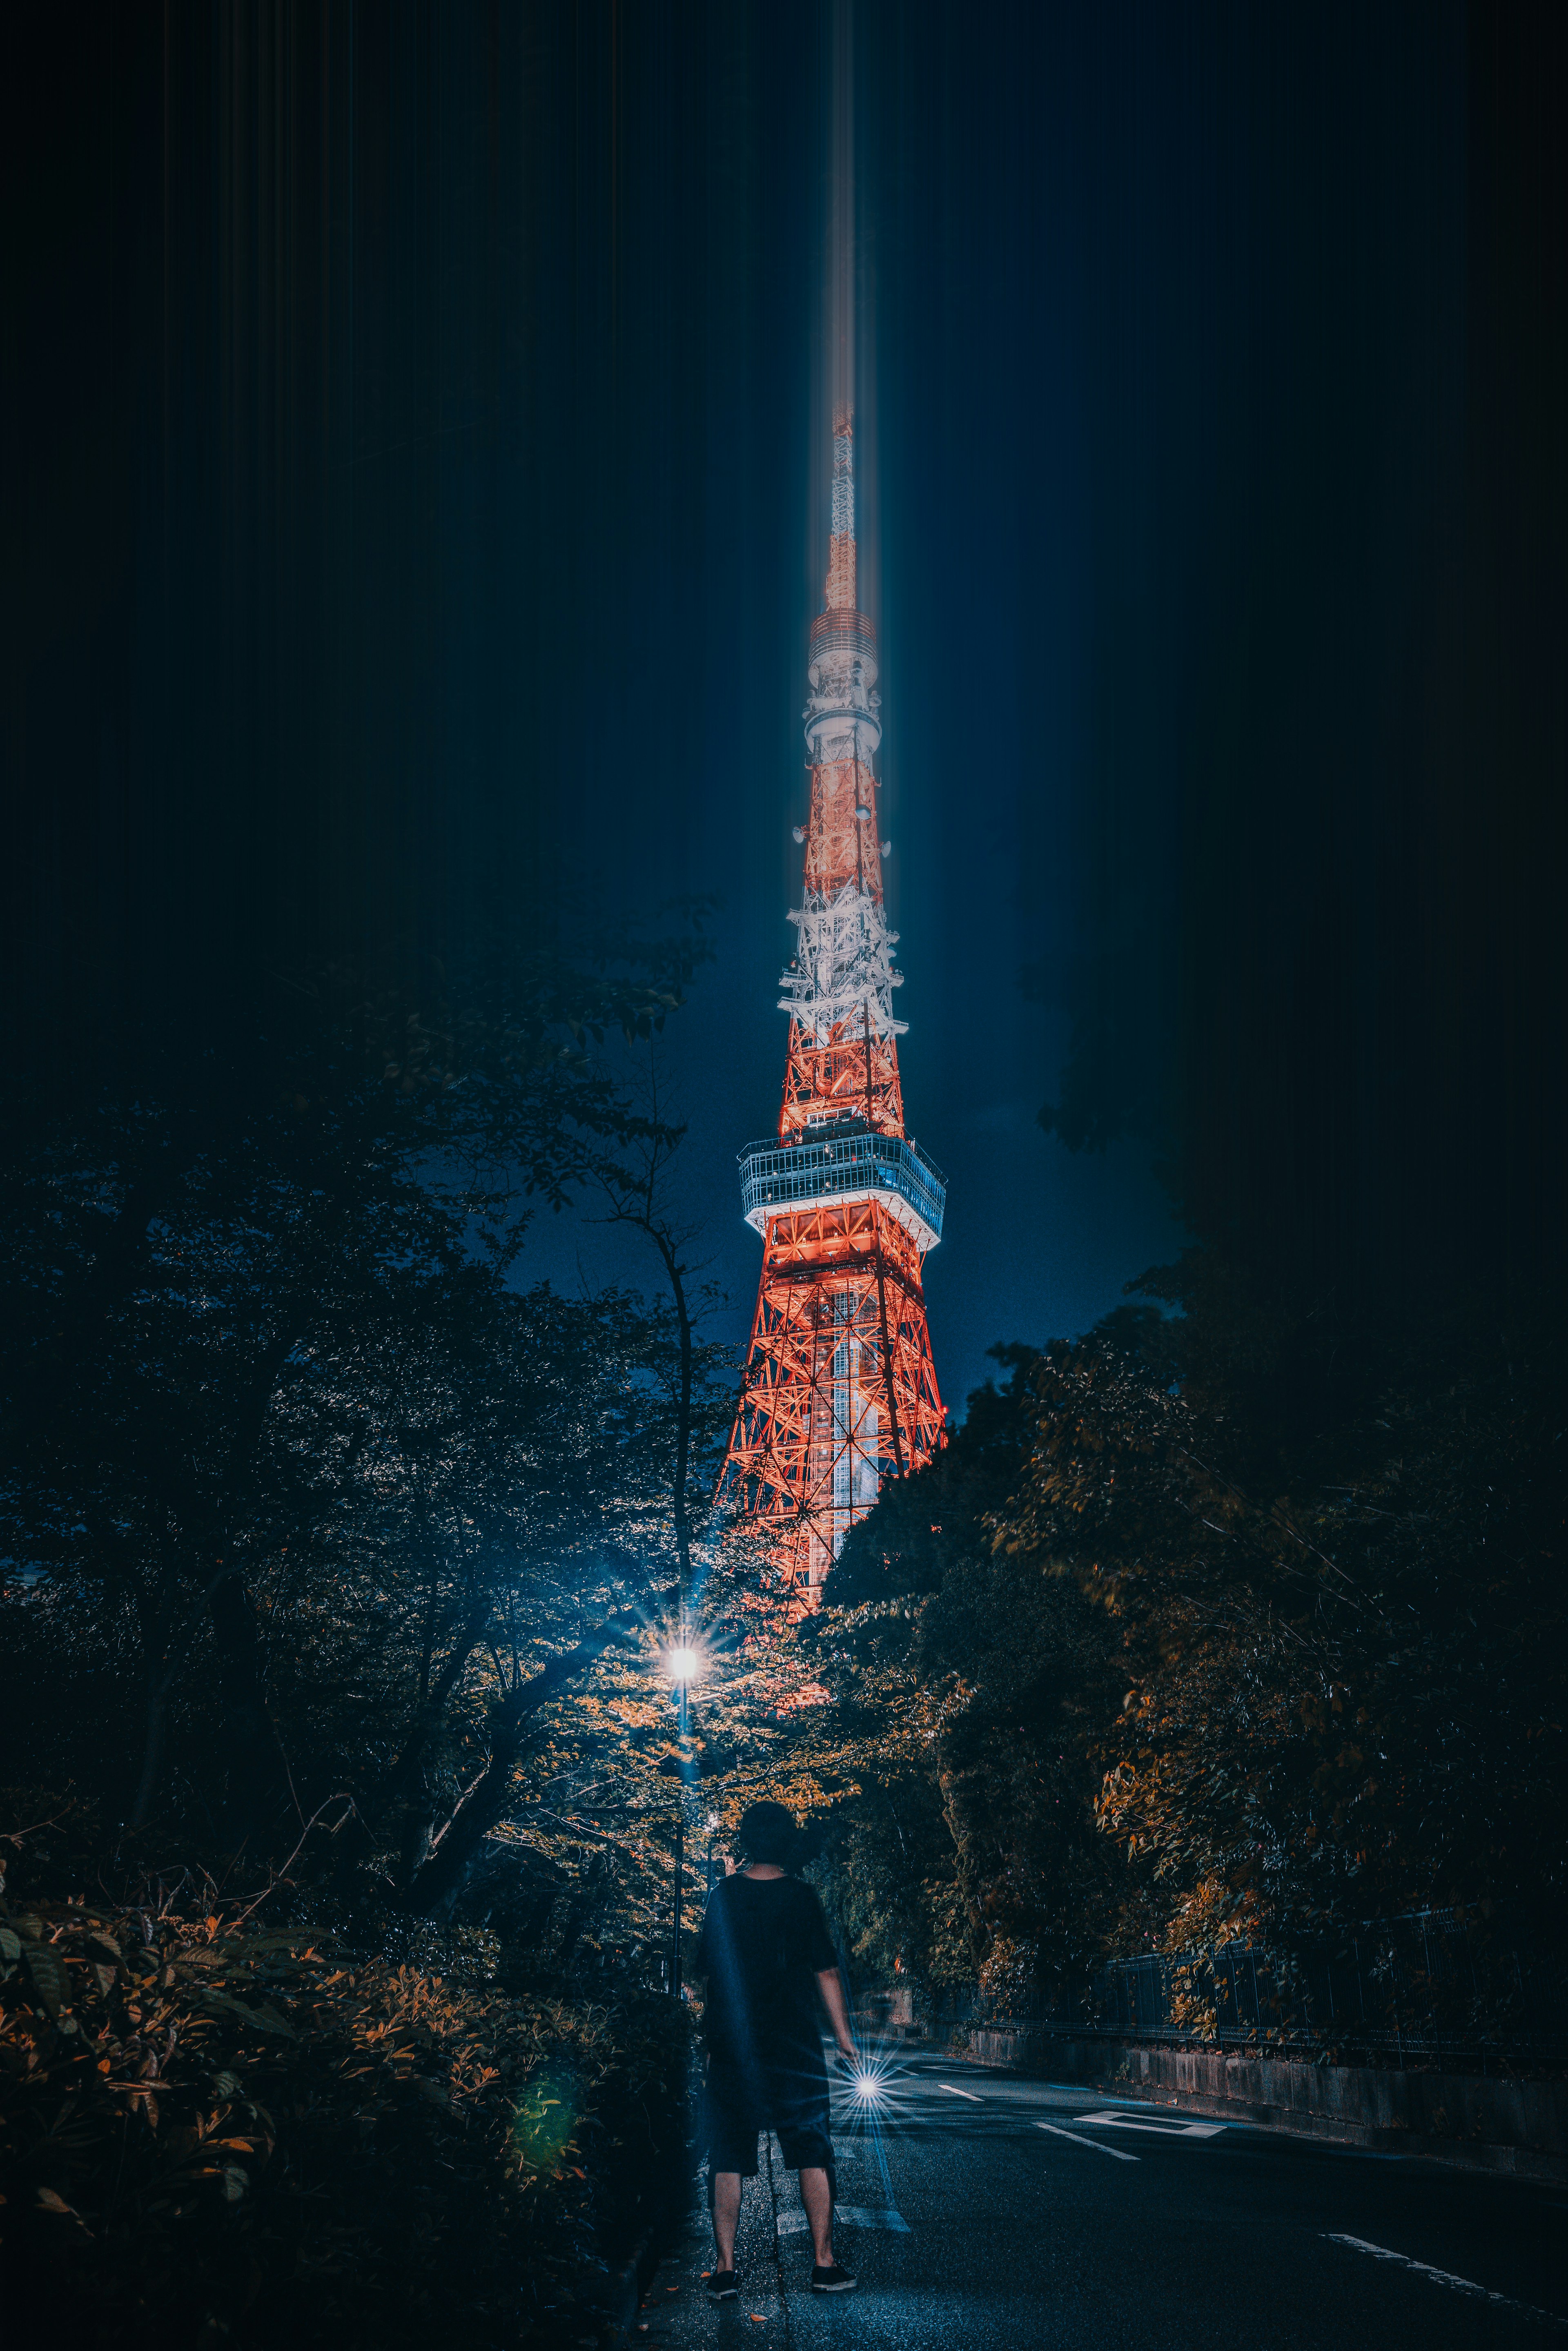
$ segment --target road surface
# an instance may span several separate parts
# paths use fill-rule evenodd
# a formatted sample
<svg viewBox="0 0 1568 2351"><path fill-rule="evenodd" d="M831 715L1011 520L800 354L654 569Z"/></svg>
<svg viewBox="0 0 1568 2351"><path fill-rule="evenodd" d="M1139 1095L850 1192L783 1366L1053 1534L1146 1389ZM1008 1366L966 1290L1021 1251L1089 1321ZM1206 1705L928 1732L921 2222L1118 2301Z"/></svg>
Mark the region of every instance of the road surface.
<svg viewBox="0 0 1568 2351"><path fill-rule="evenodd" d="M854 2294L829 2297L810 2292L810 2245L794 2178L773 2160L746 2189L737 2253L739 2301L711 2305L701 2284L714 2254L703 2210L649 2287L632 2341L674 2351L828 2351L828 2346L897 2346L897 2351L1208 2351L1358 2345L1369 2351L1501 2351L1568 2339L1568 2191L1317 2142L914 2053L889 2052L884 2092L873 2117L833 2089L839 2209L835 2250L860 2282Z"/></svg>

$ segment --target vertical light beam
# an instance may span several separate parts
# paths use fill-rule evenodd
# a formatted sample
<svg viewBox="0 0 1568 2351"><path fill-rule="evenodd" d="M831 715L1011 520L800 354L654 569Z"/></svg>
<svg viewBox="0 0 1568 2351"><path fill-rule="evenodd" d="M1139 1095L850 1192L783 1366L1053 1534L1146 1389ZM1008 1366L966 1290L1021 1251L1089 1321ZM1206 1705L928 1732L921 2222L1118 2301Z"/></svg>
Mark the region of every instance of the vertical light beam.
<svg viewBox="0 0 1568 2351"><path fill-rule="evenodd" d="M737 1510L764 1522L788 1606L810 1610L851 1526L873 1507L883 1474L904 1474L926 1461L943 1439L944 1418L929 1343L920 1261L941 1237L946 1185L934 1165L905 1134L892 993L902 982L883 901L876 758L882 741L876 630L859 608L854 460L858 325L851 9L841 0L834 13L827 287L829 386L832 428L829 561L821 611L810 625L805 728L811 775L801 903L789 915L799 943L779 1000L791 1023L778 1137L750 1145L740 1156L744 1214L764 1238L765 1256L743 1389L721 1483Z"/></svg>

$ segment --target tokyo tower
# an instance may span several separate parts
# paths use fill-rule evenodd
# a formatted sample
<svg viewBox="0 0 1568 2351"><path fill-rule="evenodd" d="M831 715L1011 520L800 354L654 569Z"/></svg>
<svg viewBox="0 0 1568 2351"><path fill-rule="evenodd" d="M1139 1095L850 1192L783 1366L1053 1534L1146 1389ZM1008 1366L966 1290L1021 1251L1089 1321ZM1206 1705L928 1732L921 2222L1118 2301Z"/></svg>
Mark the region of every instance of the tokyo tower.
<svg viewBox="0 0 1568 2351"><path fill-rule="evenodd" d="M925 1463L943 1439L943 1412L931 1353L922 1282L922 1257L941 1238L946 1187L937 1168L905 1133L892 993L902 983L883 904L875 757L881 738L876 632L857 603L852 413L834 415L831 553L823 610L810 626L806 734L811 774L809 820L794 835L805 846L803 902L789 916L799 941L779 1006L790 1019L779 1134L739 1155L744 1215L765 1240L764 1260L744 1380L721 1487L737 1510L764 1523L791 1614L809 1612L852 1524L870 1511L884 1473L903 1475Z"/></svg>

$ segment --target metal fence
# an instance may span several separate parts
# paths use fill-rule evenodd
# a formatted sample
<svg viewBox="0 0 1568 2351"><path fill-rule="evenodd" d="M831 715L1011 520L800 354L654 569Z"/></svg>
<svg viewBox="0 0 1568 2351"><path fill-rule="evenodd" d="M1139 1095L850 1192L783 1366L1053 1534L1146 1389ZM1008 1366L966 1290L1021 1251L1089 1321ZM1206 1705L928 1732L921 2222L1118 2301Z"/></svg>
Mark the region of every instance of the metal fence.
<svg viewBox="0 0 1568 2351"><path fill-rule="evenodd" d="M1199 2046L1265 2047L1285 2053L1469 2068L1558 2066L1568 2060L1568 1970L1557 1955L1531 1954L1453 1911L1426 1910L1366 1924L1356 1931L1281 1951L1233 1944L1178 1955L1148 1954L1113 1962L1080 1988L1017 2003L1030 2013L1006 2012L974 1987L949 1987L933 2006L931 2027L944 2034L961 2025L1014 2027Z"/></svg>

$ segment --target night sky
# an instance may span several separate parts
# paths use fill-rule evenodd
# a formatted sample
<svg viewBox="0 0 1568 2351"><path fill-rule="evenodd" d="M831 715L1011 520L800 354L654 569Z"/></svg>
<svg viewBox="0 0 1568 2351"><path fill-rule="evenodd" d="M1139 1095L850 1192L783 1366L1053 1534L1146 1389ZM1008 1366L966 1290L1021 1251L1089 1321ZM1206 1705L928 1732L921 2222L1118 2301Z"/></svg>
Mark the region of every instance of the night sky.
<svg viewBox="0 0 1568 2351"><path fill-rule="evenodd" d="M927 1268L938 1375L957 1409L996 1342L1078 1332L1190 1235L1220 1239L1280 1283L1362 1296L1530 1286L1562 1267L1566 472L1561 12L1435 5L949 7L868 0L853 9L867 350L859 427L863 598L883 632L890 899L901 942L907 1118L950 1179L948 1235ZM176 11L36 11L8 78L5 693L8 1000L18 1081L58 1102L116 1077L150 1028L222 1039L256 968L299 955L456 959L476 937L528 944L563 904L645 915L686 893L717 897L716 955L669 1037L691 1127L684 1175L742 1336L760 1253L739 1218L733 1155L775 1124L786 1035L776 990L799 887L805 630L820 601L827 521L821 312L829 18L810 5L362 5ZM594 1230L563 1219L536 1236L523 1271L632 1273Z"/></svg>

